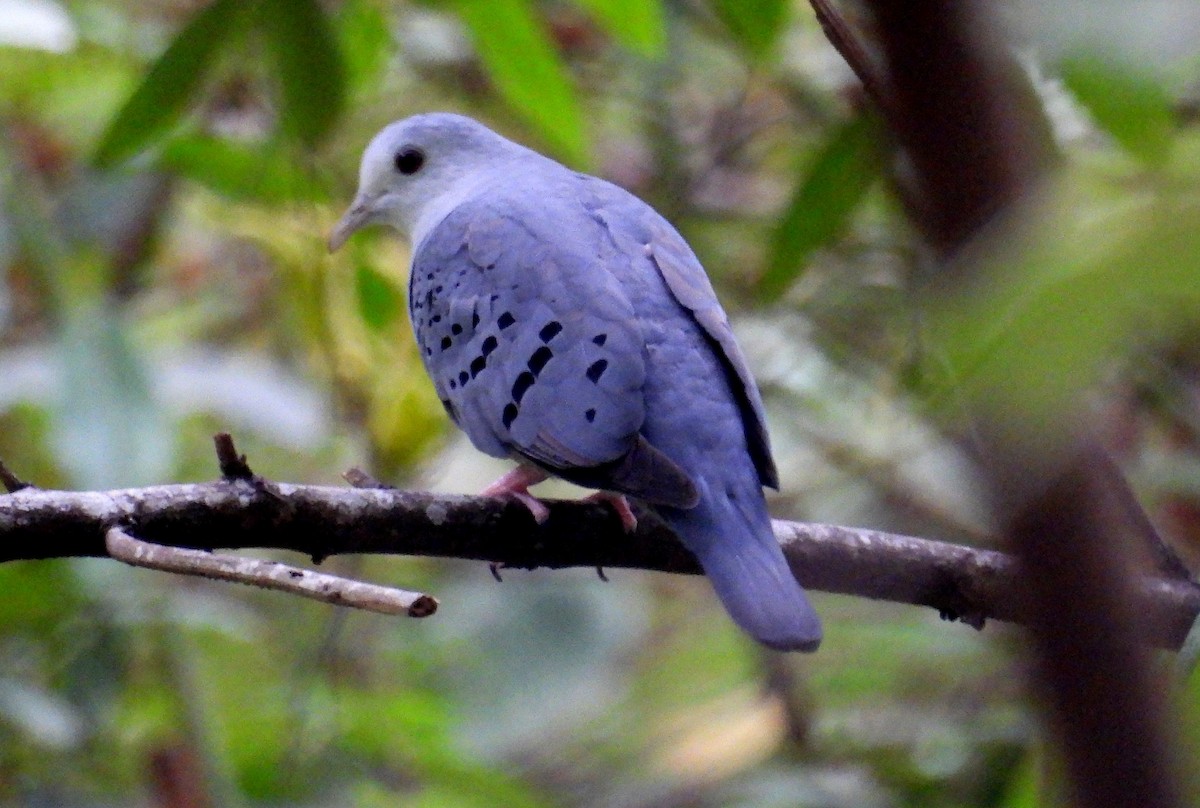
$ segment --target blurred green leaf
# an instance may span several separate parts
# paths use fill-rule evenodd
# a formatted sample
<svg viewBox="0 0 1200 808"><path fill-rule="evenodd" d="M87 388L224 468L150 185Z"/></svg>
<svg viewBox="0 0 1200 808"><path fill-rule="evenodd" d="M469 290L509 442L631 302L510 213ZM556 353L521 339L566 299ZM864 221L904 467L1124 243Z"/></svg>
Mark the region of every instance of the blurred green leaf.
<svg viewBox="0 0 1200 808"><path fill-rule="evenodd" d="M450 800L447 804L458 806L493 805L536 807L545 804L533 791L506 772L481 761L479 757L464 755L454 742L450 731L455 723L454 705L443 697L421 689L388 689L370 692L348 686L336 692L337 715L343 734L343 746L380 765L392 760L402 760L420 785L421 799L406 800L405 804L441 804L430 802L430 791L436 791ZM395 805L395 795L390 795L392 801L379 803Z"/></svg>
<svg viewBox="0 0 1200 808"><path fill-rule="evenodd" d="M1104 200L1084 199L1078 189L1066 184L1056 199L1028 212L1027 230L1009 233L995 247L969 294L945 300L931 319L938 346L936 397L944 407L967 403L968 411L986 414L994 429L1007 429L1014 446L1062 437L1061 419L1079 407L1083 394L1113 362L1183 326L1200 322L1200 235L1196 223L1200 205L1185 196L1149 197L1131 201L1123 195Z"/></svg>
<svg viewBox="0 0 1200 808"><path fill-rule="evenodd" d="M1013 768L996 804L1000 808L1051 808L1070 804L1065 795L1068 787L1062 759L1043 741L1036 741L1029 746Z"/></svg>
<svg viewBox="0 0 1200 808"><path fill-rule="evenodd" d="M292 154L274 145L260 143L246 144L201 134L184 134L166 141L159 158L159 165L233 199L274 203L324 199L324 193L319 183L306 173L305 167L297 162Z"/></svg>
<svg viewBox="0 0 1200 808"><path fill-rule="evenodd" d="M659 57L664 51L666 40L666 28L662 0L574 0L578 5L589 11L604 28L621 43L635 52L648 57Z"/></svg>
<svg viewBox="0 0 1200 808"><path fill-rule="evenodd" d="M437 761L447 756L453 757L450 729L453 725L452 706L446 699L434 693L416 689L387 689L382 692L346 687L335 693L339 717L344 727L344 744L370 760L381 762L399 756L425 761Z"/></svg>
<svg viewBox="0 0 1200 808"><path fill-rule="evenodd" d="M587 163L588 153L579 103L567 70L546 33L545 27L526 0L455 0L453 6L469 29L479 55L497 90L508 103L534 125L555 151L579 166Z"/></svg>
<svg viewBox="0 0 1200 808"><path fill-rule="evenodd" d="M221 743L220 766L215 773L220 778L231 777L248 797L267 801L295 801L304 788L301 778L283 762L289 739L295 740L299 725L296 705L288 705L286 685L297 686L303 681L300 664L288 654L289 647L245 625L239 638L231 632L206 630L164 631L162 640L175 668L182 673L174 686L206 733L220 733ZM315 731L325 713L311 704L313 723L303 727ZM310 702L320 698L321 692L305 691Z"/></svg>
<svg viewBox="0 0 1200 808"><path fill-rule="evenodd" d="M789 0L711 0L714 11L740 45L754 58L762 58L770 53L777 41L787 20Z"/></svg>
<svg viewBox="0 0 1200 808"><path fill-rule="evenodd" d="M356 272L356 282L360 312L364 320L373 330L380 331L393 323L402 308L400 293L390 281L366 264L360 264Z"/></svg>
<svg viewBox="0 0 1200 808"><path fill-rule="evenodd" d="M1081 105L1085 107L1097 125L1133 156L1151 166L1161 165L1169 157L1175 125L1171 99L1153 74L1129 63L1107 60L1087 54L1067 59L1061 64L1061 73L1064 83Z"/></svg>
<svg viewBox="0 0 1200 808"><path fill-rule="evenodd" d="M6 596L0 599L0 625L4 625L6 634L27 633L48 642L54 631L59 630L72 609L80 607L83 602L77 581L68 562L57 560L52 562L29 565L0 565L0 589Z"/></svg>
<svg viewBox="0 0 1200 808"><path fill-rule="evenodd" d="M766 261L766 269L759 283L759 294L766 299L778 298L801 274L811 254L841 234L881 171L877 128L871 115L860 115L833 129L817 149L811 161L803 167L798 187L775 229Z"/></svg>
<svg viewBox="0 0 1200 808"><path fill-rule="evenodd" d="M345 70L338 44L329 21L317 0L260 0L260 21L276 61L282 93L280 115L283 130L309 146L315 145L329 132L341 113L345 102Z"/></svg>
<svg viewBox="0 0 1200 808"><path fill-rule="evenodd" d="M242 25L244 11L253 5L242 0L217 0L199 11L176 37L149 70L145 77L104 133L93 159L97 166L110 166L140 151L177 120L193 99L220 47L227 44Z"/></svg>
<svg viewBox="0 0 1200 808"><path fill-rule="evenodd" d="M380 79L391 51L392 38L387 17L378 4L369 0L350 0L342 6L337 18L340 48L344 60L347 86L353 89L368 88Z"/></svg>

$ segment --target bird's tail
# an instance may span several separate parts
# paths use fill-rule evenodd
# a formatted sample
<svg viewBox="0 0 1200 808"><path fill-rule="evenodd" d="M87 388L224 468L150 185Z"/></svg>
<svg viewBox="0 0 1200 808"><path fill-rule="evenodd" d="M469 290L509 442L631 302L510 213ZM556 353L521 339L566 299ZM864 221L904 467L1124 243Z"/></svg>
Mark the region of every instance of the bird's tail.
<svg viewBox="0 0 1200 808"><path fill-rule="evenodd" d="M815 651L823 638L820 620L791 571L773 532L761 490L757 486L740 497L715 497L706 493L695 508L687 510L660 508L661 514L699 560L720 600L737 625L762 644L784 651Z"/></svg>

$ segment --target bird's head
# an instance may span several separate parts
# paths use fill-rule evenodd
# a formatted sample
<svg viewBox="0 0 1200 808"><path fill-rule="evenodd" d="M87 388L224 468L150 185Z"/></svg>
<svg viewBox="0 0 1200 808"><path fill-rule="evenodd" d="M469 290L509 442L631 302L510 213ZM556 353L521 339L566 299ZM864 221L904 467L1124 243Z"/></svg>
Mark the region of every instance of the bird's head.
<svg viewBox="0 0 1200 808"><path fill-rule="evenodd" d="M429 220L439 212L444 215L494 168L523 149L470 118L447 113L431 113L413 116L388 125L374 137L364 152L360 167L358 191L351 205L330 234L328 243L331 251L338 249L357 230L372 223L392 226L411 239L418 241L424 229L437 222Z"/></svg>

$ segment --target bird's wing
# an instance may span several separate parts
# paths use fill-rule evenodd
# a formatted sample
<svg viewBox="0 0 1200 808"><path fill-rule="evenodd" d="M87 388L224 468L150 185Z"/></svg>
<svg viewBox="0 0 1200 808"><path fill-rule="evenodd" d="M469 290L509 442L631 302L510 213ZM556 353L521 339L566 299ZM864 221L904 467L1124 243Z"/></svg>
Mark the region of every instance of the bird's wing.
<svg viewBox="0 0 1200 808"><path fill-rule="evenodd" d="M684 239L669 223L645 203L610 183L589 178L590 191L594 199L593 215L612 231L618 242L627 239L641 247L659 273L669 292L702 330L715 354L719 357L740 411L748 447L762 484L778 489L779 481L770 446L761 396L745 358L737 344L727 317L701 264Z"/></svg>
<svg viewBox="0 0 1200 808"><path fill-rule="evenodd" d="M518 454L570 481L629 494L651 503L690 508L698 496L687 474L638 434L644 420L645 345L632 306L603 262L618 259L603 242L602 231L590 217L548 203L528 209L511 200L488 199L463 203L433 229L415 251L410 286L410 311L424 360L446 408L479 449L494 455Z"/></svg>

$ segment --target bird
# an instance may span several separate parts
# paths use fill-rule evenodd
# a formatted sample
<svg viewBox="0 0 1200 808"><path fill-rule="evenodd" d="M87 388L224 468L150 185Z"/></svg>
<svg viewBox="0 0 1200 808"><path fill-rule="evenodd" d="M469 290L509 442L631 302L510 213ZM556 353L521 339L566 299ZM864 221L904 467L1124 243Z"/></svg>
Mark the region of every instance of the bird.
<svg viewBox="0 0 1200 808"><path fill-rule="evenodd" d="M760 393L708 277L682 235L647 203L613 183L576 171L459 114L431 111L390 123L376 134L362 153L356 197L328 236L331 253L365 225L390 225L413 244L407 303L419 351L444 409L480 452L519 463L483 494L518 498L541 520L547 510L527 489L551 475L595 490L613 503L627 528L635 524L626 496L653 510L695 555L728 614L741 629L767 647L787 651L815 651L822 640L821 621L794 575L771 528L763 487L779 488Z"/></svg>

